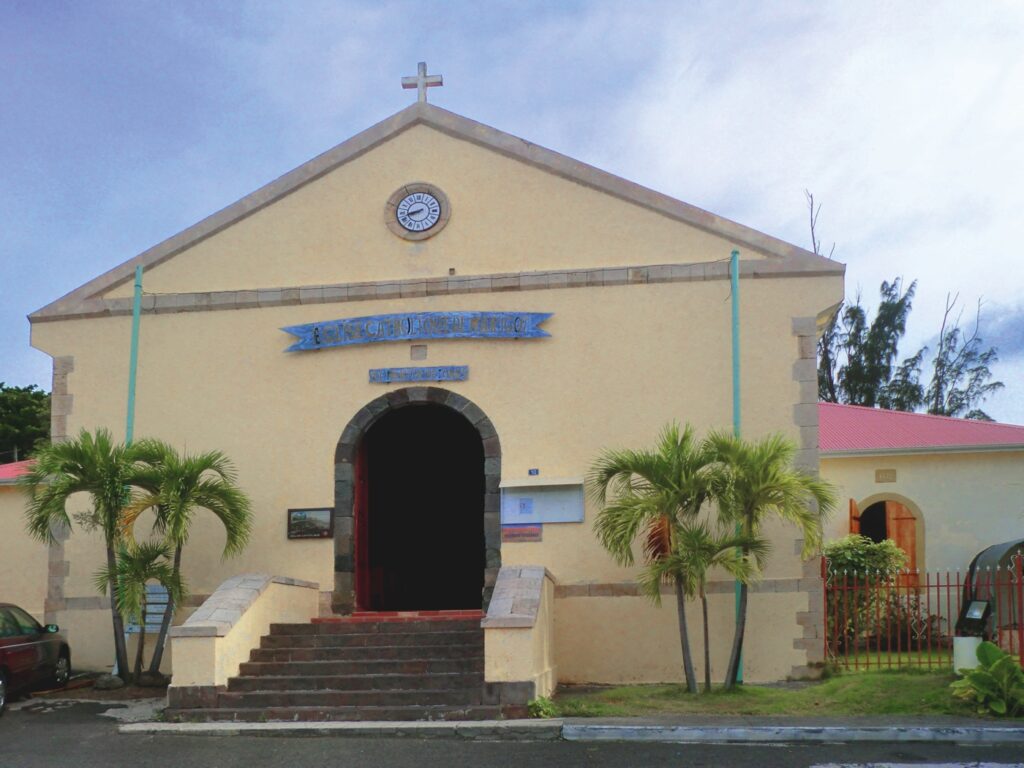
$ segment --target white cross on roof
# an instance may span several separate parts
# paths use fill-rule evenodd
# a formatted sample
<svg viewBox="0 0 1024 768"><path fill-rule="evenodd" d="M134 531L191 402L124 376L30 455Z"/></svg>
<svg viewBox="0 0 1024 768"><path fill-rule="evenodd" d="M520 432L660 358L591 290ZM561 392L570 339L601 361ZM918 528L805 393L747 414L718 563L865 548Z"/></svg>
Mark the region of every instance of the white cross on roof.
<svg viewBox="0 0 1024 768"><path fill-rule="evenodd" d="M401 82L403 89L418 89L418 102L427 102L426 91L427 87L438 87L443 85L443 79L441 75L427 75L427 66L426 62L418 62L418 75L402 77Z"/></svg>

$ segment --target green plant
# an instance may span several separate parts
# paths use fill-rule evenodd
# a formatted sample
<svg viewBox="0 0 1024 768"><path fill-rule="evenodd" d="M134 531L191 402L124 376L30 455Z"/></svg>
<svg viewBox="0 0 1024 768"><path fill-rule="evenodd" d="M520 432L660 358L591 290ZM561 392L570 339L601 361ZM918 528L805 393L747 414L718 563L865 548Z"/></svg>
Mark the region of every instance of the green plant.
<svg viewBox="0 0 1024 768"><path fill-rule="evenodd" d="M696 518L711 492L710 464L712 459L705 446L697 442L689 424L683 430L676 424L670 424L662 431L657 447L645 450L607 450L594 462L587 480L588 493L601 508L595 523L595 532L600 542L620 565L631 566L634 562L634 543L640 541L645 564L650 570L673 553L681 524ZM673 573L658 573L654 579L668 578L674 582L679 633L686 687L691 693L697 690L685 611L686 595L684 574L678 571ZM655 594L660 599L660 589Z"/></svg>
<svg viewBox="0 0 1024 768"><path fill-rule="evenodd" d="M114 645L118 674L126 678L128 668L123 619L117 605L116 568L116 550L122 535L122 511L129 498L131 488L136 485L138 466L138 451L136 447L114 442L110 432L101 428L93 434L83 429L75 438L44 446L36 452L34 464L18 482L28 495L26 511L26 528L31 537L51 544L55 539L55 531L71 529L71 519L67 510L67 501L76 494L85 494L90 498L91 508L74 516L76 522L86 530L99 530L103 535L106 552L106 572L109 576L105 591L109 591Z"/></svg>
<svg viewBox="0 0 1024 768"><path fill-rule="evenodd" d="M539 697L528 702L527 706L530 718L547 719L557 717L559 713L557 705L548 697Z"/></svg>
<svg viewBox="0 0 1024 768"><path fill-rule="evenodd" d="M175 583L182 584L181 571L182 551L188 540L195 515L204 510L216 517L223 526L226 538L223 553L225 557L240 553L249 541L252 525L250 502L246 494L237 486L235 468L225 455L215 450L196 455L180 454L171 446L158 440L144 440L137 444L137 453L144 467L137 473L136 482L143 491L125 510L121 524L128 539L132 537L134 524L145 510L154 509L156 513L154 527L173 550L172 565ZM158 675L174 607L181 596L170 595L149 669L150 675Z"/></svg>
<svg viewBox="0 0 1024 768"><path fill-rule="evenodd" d="M682 579L684 592L688 598L699 597L702 606L704 663L704 693L711 691L711 668L708 605L706 590L708 572L714 568L721 568L742 584L747 584L757 577L766 560L769 549L768 541L760 538L740 535L730 530L714 530L706 521L694 522L686 521L677 528L672 551L665 557L654 562L640 577L641 591L659 605L661 584L679 575ZM737 557L737 550L745 551L747 556Z"/></svg>
<svg viewBox="0 0 1024 768"><path fill-rule="evenodd" d="M155 581L166 589L170 601L180 601L183 592L179 575L169 562L170 545L162 541L137 543L123 541L118 544L117 554L113 575L105 568L95 575L95 585L101 593L105 592L112 575L117 584L116 603L123 617L138 623L140 628L134 670L134 678L137 685L141 677L146 637L147 595L146 585L150 581Z"/></svg>
<svg viewBox="0 0 1024 768"><path fill-rule="evenodd" d="M865 574L880 574L887 577L893 576L907 565L908 556L893 540L887 539L881 542L875 542L866 536L858 534L851 534L825 544L822 551L828 562L828 567L831 573L840 576L844 574L859 574L863 578Z"/></svg>
<svg viewBox="0 0 1024 768"><path fill-rule="evenodd" d="M792 441L779 434L769 435L759 440L746 440L728 433L716 432L707 437L706 449L712 456L714 467L712 486L714 498L718 505L720 518L729 525L735 525L742 536L754 538L768 519L774 517L796 526L800 531L803 542L802 555L808 557L817 553L822 539L822 519L836 507L835 486L793 466L797 447ZM725 688L732 688L737 682L745 634L749 589L747 584L740 582L735 632L725 679ZM741 547L743 557L749 554L747 547Z"/></svg>
<svg viewBox="0 0 1024 768"><path fill-rule="evenodd" d="M954 697L976 702L979 714L993 713L997 715L1014 717L1024 712L1024 671L1019 663L1009 654L998 648L995 644L985 641L978 646L977 653L979 665L976 669L960 669L963 678L951 684Z"/></svg>

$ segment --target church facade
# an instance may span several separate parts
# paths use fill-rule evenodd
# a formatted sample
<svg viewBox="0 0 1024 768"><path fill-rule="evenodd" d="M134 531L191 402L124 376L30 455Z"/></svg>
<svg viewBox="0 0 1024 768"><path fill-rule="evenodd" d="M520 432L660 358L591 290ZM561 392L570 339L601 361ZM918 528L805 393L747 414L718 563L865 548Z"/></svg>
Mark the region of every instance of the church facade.
<svg viewBox="0 0 1024 768"><path fill-rule="evenodd" d="M739 250L742 420L745 437L782 431L799 443L801 466L818 469L815 342L819 326L843 297L843 265L421 101L31 315L33 346L53 356L53 439L102 426L123 435L135 270L144 268L134 435L161 438L188 452L219 449L233 459L256 516L251 544L240 556L222 561L223 534L213 520L200 520L183 554L191 599L175 619L180 623L228 578L245 572L280 576L318 584L320 616L423 610L508 610L492 592L503 574L528 565L546 569L551 681L611 682L680 680L680 657L673 601L659 608L638 594L634 571L614 564L592 533L597 509L582 491L587 469L604 448L650 446L668 421L689 422L701 433L733 424L729 254ZM793 528L772 526L773 553L764 578L751 595L745 679L780 680L821 660L821 587L817 562L804 564ZM103 555L99 538L78 531L49 547L44 615L67 630L79 667L110 666L109 613L91 585ZM721 674L732 636L733 584L723 578L712 583L712 663Z"/></svg>

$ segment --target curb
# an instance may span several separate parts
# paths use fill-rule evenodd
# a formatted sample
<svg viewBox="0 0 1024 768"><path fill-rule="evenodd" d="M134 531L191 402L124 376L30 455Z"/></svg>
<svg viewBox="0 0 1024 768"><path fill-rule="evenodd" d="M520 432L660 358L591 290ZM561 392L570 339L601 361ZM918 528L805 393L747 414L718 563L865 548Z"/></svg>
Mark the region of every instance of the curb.
<svg viewBox="0 0 1024 768"><path fill-rule="evenodd" d="M534 741L543 740L554 741L562 738L562 722L558 720L486 720L482 721L470 721L302 722L283 722L135 723L121 725L118 732L125 734L203 736L311 736L366 737L458 738L471 740Z"/></svg>
<svg viewBox="0 0 1024 768"><path fill-rule="evenodd" d="M878 727L852 726L658 726L583 725L565 723L562 729L562 737L569 741L620 741L676 743L825 743L860 742L921 742L963 744L1024 744L1024 728L1014 727L882 726Z"/></svg>

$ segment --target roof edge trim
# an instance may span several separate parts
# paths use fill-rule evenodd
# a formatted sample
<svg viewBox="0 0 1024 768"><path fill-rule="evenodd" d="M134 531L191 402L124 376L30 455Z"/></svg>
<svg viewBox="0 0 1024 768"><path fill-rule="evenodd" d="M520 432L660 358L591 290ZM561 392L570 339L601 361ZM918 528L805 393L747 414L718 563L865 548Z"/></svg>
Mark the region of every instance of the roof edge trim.
<svg viewBox="0 0 1024 768"><path fill-rule="evenodd" d="M803 268L814 267L826 273L845 274L845 265L625 179L559 153L427 103L414 103L288 172L239 200L102 274L29 315L29 320L74 315L80 304L131 279L137 266L152 268L271 204L418 124L427 125L456 138L468 141L529 164L566 179L598 190L724 238L734 243Z"/></svg>

